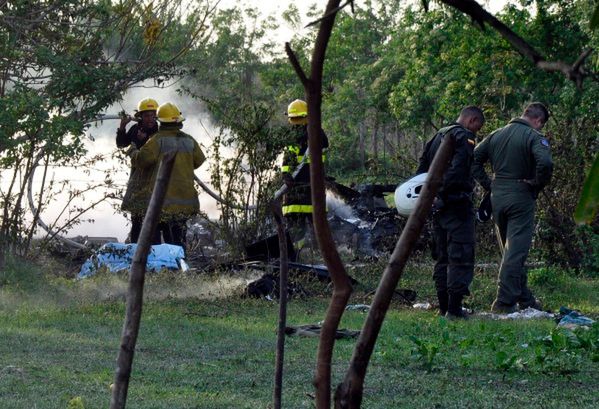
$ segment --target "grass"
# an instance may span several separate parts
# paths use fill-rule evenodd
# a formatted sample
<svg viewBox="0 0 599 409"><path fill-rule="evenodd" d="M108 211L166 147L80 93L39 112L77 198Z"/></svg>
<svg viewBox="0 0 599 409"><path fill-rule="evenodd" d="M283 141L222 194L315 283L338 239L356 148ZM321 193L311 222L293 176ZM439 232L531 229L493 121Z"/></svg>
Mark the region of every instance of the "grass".
<svg viewBox="0 0 599 409"><path fill-rule="evenodd" d="M373 354L366 379L363 408L593 408L599 406L599 327L573 333L557 331L552 320L506 322L477 319L455 323L436 316L433 312L411 310L396 303L392 304ZM148 277L142 325L138 341L128 399L128 408L268 408L271 401L278 306L272 301L240 299L237 289L243 276L187 276L165 273ZM0 408L107 408L124 314L125 277L105 274L80 282L42 272L37 266L10 264L0 275ZM572 276L560 270L547 269L531 271L531 286L552 310L566 304L595 318L599 317L599 280ZM312 378L318 339L288 337L286 343L284 408L314 408ZM328 300L322 283L302 281L316 296L289 303L289 324L307 324L322 321ZM469 303L476 310L487 309L495 291L495 269L477 269ZM434 300L429 264L411 265L399 286L418 290L419 301ZM376 286L383 265L371 263L349 269L359 282L351 303L370 302L363 295ZM354 340L341 340L336 343L333 386L341 381L354 348ZM346 312L341 327L359 329L367 315L356 311Z"/></svg>

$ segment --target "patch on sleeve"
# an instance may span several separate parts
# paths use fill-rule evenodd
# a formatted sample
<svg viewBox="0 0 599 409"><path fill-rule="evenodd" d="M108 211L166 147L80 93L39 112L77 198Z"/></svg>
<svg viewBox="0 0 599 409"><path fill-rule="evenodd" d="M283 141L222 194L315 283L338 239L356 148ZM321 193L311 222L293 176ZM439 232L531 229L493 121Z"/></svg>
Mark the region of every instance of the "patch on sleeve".
<svg viewBox="0 0 599 409"><path fill-rule="evenodd" d="M550 145L549 141L545 138L541 138L541 143L543 146L550 147Z"/></svg>
<svg viewBox="0 0 599 409"><path fill-rule="evenodd" d="M475 141L472 139L468 139L468 143L474 146L475 145L476 145Z"/></svg>

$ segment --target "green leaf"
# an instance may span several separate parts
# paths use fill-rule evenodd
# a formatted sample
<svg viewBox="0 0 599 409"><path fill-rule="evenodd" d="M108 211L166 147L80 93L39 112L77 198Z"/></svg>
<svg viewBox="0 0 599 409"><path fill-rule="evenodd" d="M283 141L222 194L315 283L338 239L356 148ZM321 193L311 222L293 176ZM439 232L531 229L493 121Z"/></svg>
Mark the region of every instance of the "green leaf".
<svg viewBox="0 0 599 409"><path fill-rule="evenodd" d="M574 218L577 223L581 224L585 223L590 224L599 210L599 153L595 158L594 162L584 184L580 199L575 211Z"/></svg>
<svg viewBox="0 0 599 409"><path fill-rule="evenodd" d="M596 6L590 21L590 28L593 30L597 29L599 26L599 1Z"/></svg>

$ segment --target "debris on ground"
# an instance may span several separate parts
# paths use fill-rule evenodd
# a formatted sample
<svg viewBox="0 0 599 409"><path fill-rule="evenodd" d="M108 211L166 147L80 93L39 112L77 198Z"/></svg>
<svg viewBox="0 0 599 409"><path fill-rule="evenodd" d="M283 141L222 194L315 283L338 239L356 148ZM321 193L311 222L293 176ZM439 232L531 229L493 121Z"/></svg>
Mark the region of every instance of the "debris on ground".
<svg viewBox="0 0 599 409"><path fill-rule="evenodd" d="M345 310L350 311L354 311L367 312L370 310L371 306L366 304L350 304L346 306Z"/></svg>
<svg viewBox="0 0 599 409"><path fill-rule="evenodd" d="M405 226L407 219L399 215L395 207L389 207L385 200L385 195L394 193L397 185L368 184L351 187L344 186L332 180L327 180L326 185L328 194L327 195L328 221L337 247L348 247L356 257L366 256L373 257L384 257L393 250L401 232ZM415 244L415 251L423 251L430 243L430 229L424 229L421 237Z"/></svg>
<svg viewBox="0 0 599 409"><path fill-rule="evenodd" d="M309 324L307 325L293 326L285 327L285 334L289 336L312 337L319 337L322 326L313 324ZM335 340L342 339L353 339L360 335L360 331L356 330L340 329L336 329Z"/></svg>
<svg viewBox="0 0 599 409"><path fill-rule="evenodd" d="M308 264L292 262L289 262L288 265L290 269L295 269L300 271L309 272L315 275L318 280L328 282L331 280L330 275L326 266L322 264ZM354 284L358 282L350 276L350 281ZM273 265L274 268L278 268L281 266L277 263Z"/></svg>
<svg viewBox="0 0 599 409"><path fill-rule="evenodd" d="M401 288L394 290L392 296L392 300L393 300L405 305L412 306L417 297L416 291L409 289ZM363 297L366 299L372 298L375 294L377 290L372 290Z"/></svg>
<svg viewBox="0 0 599 409"><path fill-rule="evenodd" d="M249 282L244 292L244 297L255 298L263 298L271 301L279 298L280 292L279 279L280 278L271 273L267 273L257 279ZM287 288L287 294L289 298L297 298L308 297L308 293L301 284L290 281Z"/></svg>
<svg viewBox="0 0 599 409"><path fill-rule="evenodd" d="M290 271L308 272L320 281L327 282L327 283L331 281L330 275L326 266L322 264L309 264L293 262L288 262L288 266ZM225 265L221 265L221 268L230 269L241 269L248 268L270 272L280 270L280 264L277 260L273 260L268 263L260 261L253 261L234 263L229 263ZM354 285L358 283L354 278L350 276L350 282Z"/></svg>
<svg viewBox="0 0 599 409"><path fill-rule="evenodd" d="M245 290L244 295L251 298L267 298L271 299L274 295L275 289L277 282L272 274L266 274L256 280L249 282Z"/></svg>
<svg viewBox="0 0 599 409"><path fill-rule="evenodd" d="M415 309L425 310L429 310L432 309L432 304L428 302L423 302L425 303L416 303L411 306Z"/></svg>
<svg viewBox="0 0 599 409"><path fill-rule="evenodd" d="M96 251L82 266L77 276L79 279L91 276L97 272L100 268L104 267L113 272L117 272L123 270L129 270L137 247L136 243L126 244L113 242L105 244ZM159 245L152 245L148 257L146 267L146 271L159 271L163 269L185 270L186 266L184 259L184 249L180 246L165 244Z"/></svg>
<svg viewBox="0 0 599 409"><path fill-rule="evenodd" d="M580 327L590 327L595 321L592 319L585 316L579 311L575 310L562 306L559 311L559 321L557 326L562 328L571 329L571 330Z"/></svg>
<svg viewBox="0 0 599 409"><path fill-rule="evenodd" d="M278 259L280 256L279 242L278 235L275 234L249 244L250 245L245 246L246 260L251 261L268 261L274 259ZM292 261L296 260L296 254L289 232L286 232L286 238L288 259Z"/></svg>
<svg viewBox="0 0 599 409"><path fill-rule="evenodd" d="M555 314L548 312L539 310L529 307L529 308L511 313L507 314L499 314L487 312L482 312L477 314L477 316L490 319L497 320L517 320L540 319L550 319L554 318Z"/></svg>
<svg viewBox="0 0 599 409"><path fill-rule="evenodd" d="M406 305L411 305L416 301L417 295L416 291L409 289L402 288L394 291L393 295L393 299L397 299L402 303Z"/></svg>

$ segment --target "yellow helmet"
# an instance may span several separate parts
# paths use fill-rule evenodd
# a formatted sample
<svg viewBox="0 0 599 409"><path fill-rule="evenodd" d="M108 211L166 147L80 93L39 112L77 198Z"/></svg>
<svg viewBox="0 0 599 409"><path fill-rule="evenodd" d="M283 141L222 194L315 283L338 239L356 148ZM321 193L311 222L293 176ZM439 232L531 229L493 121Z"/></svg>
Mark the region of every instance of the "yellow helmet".
<svg viewBox="0 0 599 409"><path fill-rule="evenodd" d="M170 102L168 102L159 106L157 112L157 119L162 123L179 123L184 121L185 119L176 105Z"/></svg>
<svg viewBox="0 0 599 409"><path fill-rule="evenodd" d="M157 101L151 98L146 98L141 100L138 104L137 110L137 113L140 113L144 111L155 111L158 109L158 105Z"/></svg>
<svg viewBox="0 0 599 409"><path fill-rule="evenodd" d="M304 118L308 116L308 107L306 102L299 99L297 99L289 104L287 111L287 116L290 118Z"/></svg>

